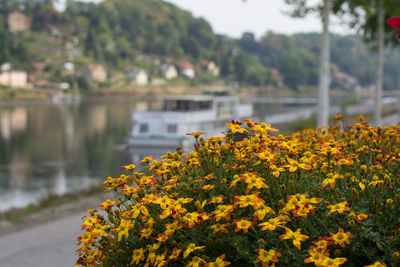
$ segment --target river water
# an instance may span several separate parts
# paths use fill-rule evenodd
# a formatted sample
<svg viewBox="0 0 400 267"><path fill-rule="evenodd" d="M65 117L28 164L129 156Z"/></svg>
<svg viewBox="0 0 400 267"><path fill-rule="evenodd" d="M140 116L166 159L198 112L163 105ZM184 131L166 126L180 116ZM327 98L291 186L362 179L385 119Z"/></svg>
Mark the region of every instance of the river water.
<svg viewBox="0 0 400 267"><path fill-rule="evenodd" d="M153 102L135 99L134 97L121 97L106 100L101 99L69 104L58 104L46 103L5 106L0 106L0 212L15 207L22 207L46 197L50 194L61 195L67 192L81 190L98 183L109 176L116 177L121 174L121 165L128 164L148 155L160 156L166 151L130 151L125 148L125 139L132 127L131 122L132 111L152 108ZM254 106L256 115L267 114L274 112L279 112L280 106L258 104Z"/></svg>

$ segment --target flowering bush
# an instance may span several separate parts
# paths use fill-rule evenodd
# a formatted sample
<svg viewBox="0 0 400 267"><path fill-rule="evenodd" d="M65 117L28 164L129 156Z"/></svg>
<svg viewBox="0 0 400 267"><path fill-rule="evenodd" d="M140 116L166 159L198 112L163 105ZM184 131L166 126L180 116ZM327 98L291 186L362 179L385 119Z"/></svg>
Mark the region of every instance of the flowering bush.
<svg viewBox="0 0 400 267"><path fill-rule="evenodd" d="M255 265L270 266L341 266L394 266L399 264L400 240L400 126L374 128L361 121L344 132L336 126L328 129L304 130L290 136L268 135L268 131L276 131L267 124L245 121L245 123L233 122L227 125L231 130L223 136L203 140L200 132L191 133L196 140L194 151L185 154L179 149L173 153L169 152L160 159L144 158L146 167L143 173L135 172L135 165L124 166L128 173L116 178L109 177L104 183L107 191L115 191L116 200L109 200L99 205L102 211L90 210L81 225L85 231L79 238L78 265L126 266L130 265L147 266L251 266ZM245 135L242 141L234 137L238 132Z"/></svg>

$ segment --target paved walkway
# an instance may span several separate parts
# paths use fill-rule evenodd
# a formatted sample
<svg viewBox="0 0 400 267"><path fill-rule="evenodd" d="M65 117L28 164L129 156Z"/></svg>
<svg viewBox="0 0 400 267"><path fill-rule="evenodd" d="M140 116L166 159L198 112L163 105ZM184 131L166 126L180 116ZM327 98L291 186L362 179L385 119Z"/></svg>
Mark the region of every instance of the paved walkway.
<svg viewBox="0 0 400 267"><path fill-rule="evenodd" d="M45 224L2 237L0 237L0 266L3 267L56 267L69 267L74 266L77 256L75 252L77 248L76 241L81 232L80 227L82 220L83 212Z"/></svg>

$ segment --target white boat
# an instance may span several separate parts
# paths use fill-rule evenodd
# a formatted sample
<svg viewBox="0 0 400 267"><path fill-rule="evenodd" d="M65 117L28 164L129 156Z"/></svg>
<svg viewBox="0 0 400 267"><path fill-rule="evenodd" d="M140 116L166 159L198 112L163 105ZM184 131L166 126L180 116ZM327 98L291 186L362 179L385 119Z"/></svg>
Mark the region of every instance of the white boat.
<svg viewBox="0 0 400 267"><path fill-rule="evenodd" d="M194 141L194 137L185 134L198 131L204 132L206 138L212 136L219 136L227 129L224 123L233 120L243 120L253 117L253 106L250 104L241 104L238 96L230 95L229 91L221 89L217 90L205 90L203 95L189 95L167 96L163 98L163 102L162 109L157 111L142 111L134 112L132 116L133 126L127 141L129 147L148 148L154 147L163 148L175 148L179 145L185 148L191 146Z"/></svg>

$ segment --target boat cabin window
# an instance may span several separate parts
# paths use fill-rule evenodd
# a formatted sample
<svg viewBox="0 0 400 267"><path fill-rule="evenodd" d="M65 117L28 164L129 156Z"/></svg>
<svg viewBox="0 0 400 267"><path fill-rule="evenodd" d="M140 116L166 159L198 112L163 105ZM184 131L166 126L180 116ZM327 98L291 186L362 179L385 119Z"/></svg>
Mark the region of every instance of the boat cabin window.
<svg viewBox="0 0 400 267"><path fill-rule="evenodd" d="M177 124L168 124L167 128L167 132L170 133L176 133L177 131Z"/></svg>
<svg viewBox="0 0 400 267"><path fill-rule="evenodd" d="M191 100L168 100L164 102L163 110L166 111L191 111L206 110L211 109L212 105L212 102L208 100L197 101Z"/></svg>
<svg viewBox="0 0 400 267"><path fill-rule="evenodd" d="M144 133L148 132L148 124L142 123L142 125L141 123L139 127L139 131L140 133Z"/></svg>

